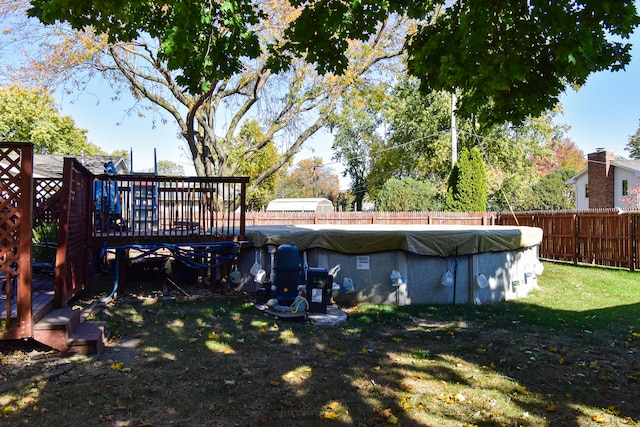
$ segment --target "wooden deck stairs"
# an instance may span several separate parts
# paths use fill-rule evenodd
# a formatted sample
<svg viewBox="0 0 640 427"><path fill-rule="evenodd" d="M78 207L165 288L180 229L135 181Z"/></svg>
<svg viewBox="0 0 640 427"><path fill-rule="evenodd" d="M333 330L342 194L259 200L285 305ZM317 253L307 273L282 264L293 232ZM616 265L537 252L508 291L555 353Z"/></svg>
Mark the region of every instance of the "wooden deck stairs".
<svg viewBox="0 0 640 427"><path fill-rule="evenodd" d="M34 339L59 351L76 354L87 355L100 354L104 346L104 322L87 321L82 319L82 314L81 310L73 310L71 307L55 308L34 325Z"/></svg>

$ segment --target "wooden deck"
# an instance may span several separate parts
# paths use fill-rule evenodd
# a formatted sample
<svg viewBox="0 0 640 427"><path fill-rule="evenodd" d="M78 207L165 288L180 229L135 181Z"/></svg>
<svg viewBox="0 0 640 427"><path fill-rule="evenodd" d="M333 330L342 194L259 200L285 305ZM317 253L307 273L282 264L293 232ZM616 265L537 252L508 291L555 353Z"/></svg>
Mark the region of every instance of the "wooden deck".
<svg viewBox="0 0 640 427"><path fill-rule="evenodd" d="M170 177L151 174L118 175L110 174L95 175L74 158L64 158L62 179L33 180L33 148L32 144L7 142L0 144L0 220L0 277L16 274L8 291L0 290L0 339L33 338L34 325L52 308L64 308L78 291L87 286L89 277L99 269L100 255L104 248L118 248L134 244L149 245L164 243L214 247L225 243L240 244L245 238L245 220L247 177ZM34 226L43 223L58 223L58 232L55 259L55 278L33 268L32 231Z"/></svg>

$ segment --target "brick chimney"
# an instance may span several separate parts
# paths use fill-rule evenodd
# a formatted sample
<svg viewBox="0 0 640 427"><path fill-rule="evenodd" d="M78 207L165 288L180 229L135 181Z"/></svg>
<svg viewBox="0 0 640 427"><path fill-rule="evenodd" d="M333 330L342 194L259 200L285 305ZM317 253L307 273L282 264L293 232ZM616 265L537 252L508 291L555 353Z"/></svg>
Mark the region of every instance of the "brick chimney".
<svg viewBox="0 0 640 427"><path fill-rule="evenodd" d="M589 208L612 208L615 206L614 201L614 172L611 167L611 163L614 159L614 152L598 148L597 152L588 154L588 174L589 196Z"/></svg>

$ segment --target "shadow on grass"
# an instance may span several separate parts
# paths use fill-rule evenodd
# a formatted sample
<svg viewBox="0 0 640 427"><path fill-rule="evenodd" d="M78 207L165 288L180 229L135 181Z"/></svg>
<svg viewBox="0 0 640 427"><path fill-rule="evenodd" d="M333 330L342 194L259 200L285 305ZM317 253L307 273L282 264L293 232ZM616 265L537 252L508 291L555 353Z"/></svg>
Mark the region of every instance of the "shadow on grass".
<svg viewBox="0 0 640 427"><path fill-rule="evenodd" d="M483 306L363 306L349 310L349 320L336 326L289 323L263 315L242 295L227 295L204 299L167 301L157 298L122 300L97 315L108 322L107 330L112 342L137 339L136 356L128 361L72 358L74 368L55 378L34 377L6 391L2 397L3 425L77 425L111 424L129 426L174 425L264 425L311 426L331 424L354 425L385 425L455 426L546 425L583 426L605 423L632 424L640 421L640 394L637 383L640 369L636 364L640 340L637 320L640 313L640 303L582 312L562 311L520 301Z"/></svg>

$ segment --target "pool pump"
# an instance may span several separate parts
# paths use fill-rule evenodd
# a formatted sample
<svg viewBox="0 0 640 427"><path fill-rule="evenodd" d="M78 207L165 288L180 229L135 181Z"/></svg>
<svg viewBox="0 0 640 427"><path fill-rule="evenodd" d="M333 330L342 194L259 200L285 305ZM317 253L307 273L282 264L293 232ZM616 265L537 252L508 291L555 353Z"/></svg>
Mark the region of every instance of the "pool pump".
<svg viewBox="0 0 640 427"><path fill-rule="evenodd" d="M298 293L298 287L304 283L298 248L294 245L280 245L276 253L274 270L275 272L275 284L276 292L274 297L278 300L278 304L282 306L290 306L294 301Z"/></svg>

